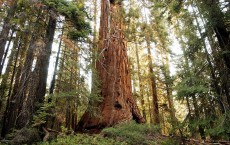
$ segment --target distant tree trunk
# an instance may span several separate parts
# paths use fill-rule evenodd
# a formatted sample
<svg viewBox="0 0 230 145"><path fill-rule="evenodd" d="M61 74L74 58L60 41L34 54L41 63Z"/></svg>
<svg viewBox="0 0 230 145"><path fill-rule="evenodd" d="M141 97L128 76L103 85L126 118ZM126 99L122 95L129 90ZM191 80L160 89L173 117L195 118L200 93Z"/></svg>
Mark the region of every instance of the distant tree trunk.
<svg viewBox="0 0 230 145"><path fill-rule="evenodd" d="M150 40L149 36L146 36L147 47L148 55L149 71L149 73L151 81L151 89L152 93L153 107L153 116L154 118L153 123L156 124L160 124L159 113L158 100L156 79L155 75L153 71L153 65L152 61L151 52Z"/></svg>
<svg viewBox="0 0 230 145"><path fill-rule="evenodd" d="M8 54L8 52L10 48L11 40L12 42L14 32L12 30L11 35L8 42L4 55L2 61L0 65L0 74L2 74L2 72L5 62L6 58Z"/></svg>
<svg viewBox="0 0 230 145"><path fill-rule="evenodd" d="M7 97L7 89L9 86L9 81L8 81L10 76L12 75L12 71L13 69L14 63L16 60L17 59L16 56L17 53L15 52L19 51L17 49L18 47L19 35L17 35L14 42L13 46L11 50L11 54L10 54L8 62L5 73L2 78L2 81L0 87L0 112L1 112L5 109L3 109L5 105L4 104L5 100Z"/></svg>
<svg viewBox="0 0 230 145"><path fill-rule="evenodd" d="M66 100L66 110L65 114L66 112L65 117L65 127L69 130L70 130L71 122L71 111L70 100L68 97Z"/></svg>
<svg viewBox="0 0 230 145"><path fill-rule="evenodd" d="M229 54L230 48L230 35L226 24L225 23L224 19L224 15L221 11L219 6L219 1L217 0L214 0L210 1L198 1L198 3L206 9L208 13L209 22L210 22L216 35L219 45L221 49L223 58L228 69L228 73L230 74L230 52Z"/></svg>
<svg viewBox="0 0 230 145"><path fill-rule="evenodd" d="M34 51L36 46L35 44L35 40L33 39L31 42L27 52L25 61L23 67L23 72L20 77L20 79L18 78L16 78L16 80L20 80L18 85L17 88L13 88L13 91L11 95L9 96L5 113L4 117L4 121L3 125L2 134L4 136L15 126L15 122L20 111L23 103L24 98L25 100L26 91L28 86L28 82L32 65L34 55L33 54Z"/></svg>
<svg viewBox="0 0 230 145"><path fill-rule="evenodd" d="M39 27L35 27L35 30L34 30L26 53L25 60L23 64L23 67L21 72L17 72L21 74L16 76L19 77L14 79L18 81L14 83L14 87L11 94L10 92L9 95L7 102L6 109L4 113L3 122L2 135L3 137L10 132L14 128L16 124L16 120L18 119L18 115L22 115L20 114L23 104L24 100L25 100L28 93L28 88L29 80L31 73L32 65L34 58L34 54L36 50L37 49L41 47L41 42L37 41L40 36L41 32L43 29ZM39 18L41 15L40 11L37 16L36 23L36 25L39 20ZM23 47L27 47L26 41L24 45L23 43ZM27 48L23 48L21 51L25 50ZM25 37L25 41L27 40Z"/></svg>
<svg viewBox="0 0 230 145"><path fill-rule="evenodd" d="M177 121L176 117L175 116L175 111L172 95L172 89L171 87L172 83L170 79L171 79L170 76L169 66L168 62L168 58L167 56L166 64L163 63L163 73L165 80L166 95L168 103L170 116L171 120L171 124L172 126L176 125Z"/></svg>
<svg viewBox="0 0 230 145"><path fill-rule="evenodd" d="M61 49L62 42L62 38L61 37L63 36L64 28L62 28L62 31L59 44L58 49L58 50L55 63L54 71L53 76L51 82L50 89L49 90L49 94L53 94L56 82L57 69L58 67L59 60ZM51 102L51 98L49 98L48 102Z"/></svg>
<svg viewBox="0 0 230 145"><path fill-rule="evenodd" d="M0 64L2 64L4 54L5 50L5 46L8 40L8 36L11 28L12 28L12 24L11 26L10 21L13 17L17 6L16 1L17 0L15 0L14 4L9 8L7 16L4 21L3 27L0 35ZM0 70L2 70L3 65L0 65Z"/></svg>
<svg viewBox="0 0 230 145"><path fill-rule="evenodd" d="M211 61L210 56L208 52L208 50L206 46L205 39L202 35L202 31L200 26L199 23L197 16L196 16L194 8L193 7L193 12L194 16L197 26L199 33L202 38L202 42L204 47L205 52L208 63L208 65L210 69L210 74L212 75L210 75L212 79L211 80L214 91L215 90L217 97L216 97L218 101L220 108L221 112L224 113L225 113L225 110L223 104L223 99L222 99L220 86L219 86L217 78L215 74L215 69L214 71L213 63ZM213 47L211 44L211 46L212 51L215 48L212 48ZM228 96L227 98L229 98Z"/></svg>
<svg viewBox="0 0 230 145"><path fill-rule="evenodd" d="M57 93L59 93L63 91L61 85L62 83L61 82L63 81L62 77L63 79L63 74L60 72L64 72L63 71L65 67L66 55L66 44L63 49L60 61L60 66L58 72L57 83L55 91Z"/></svg>
<svg viewBox="0 0 230 145"><path fill-rule="evenodd" d="M63 79L65 75L63 74L64 68L66 68L66 59L67 55L66 57L67 48L65 44L62 51L61 50L62 54L60 58L60 64L59 68L57 72L57 78L55 82L56 82L55 93L58 94L62 92L65 92L62 87ZM51 116L53 117L48 118L48 120L46 124L47 127L50 128L57 130L60 130L60 122L58 120L56 116ZM51 97L50 101L55 101L53 102L58 103L58 100L52 100L52 99Z"/></svg>
<svg viewBox="0 0 230 145"><path fill-rule="evenodd" d="M191 119L191 107L190 103L189 98L188 96L185 96L186 102L186 106L188 110L188 115Z"/></svg>
<svg viewBox="0 0 230 145"><path fill-rule="evenodd" d="M40 50L35 67L35 68L30 79L30 86L28 95L26 100L24 100L23 104L22 109L17 119L16 123L16 127L19 129L31 124L32 118L34 114L39 108L44 101L44 97L46 92L46 84L48 72L49 62L54 36L55 31L56 27L56 19L53 15L49 17L48 25L46 29L45 46Z"/></svg>
<svg viewBox="0 0 230 145"><path fill-rule="evenodd" d="M195 96L196 95L192 95L192 101L194 109L195 114L195 118L193 119L198 120L200 119L200 115L198 105L197 100ZM200 135L203 140L205 140L205 138L206 138L204 129L200 124L198 126L198 130Z"/></svg>
<svg viewBox="0 0 230 145"><path fill-rule="evenodd" d="M97 27L96 29L97 25L97 13L98 15L97 10L97 0L93 0L94 6L94 14L93 21L94 19L93 35L92 50L91 48L92 58L92 78L91 93L95 93L97 85L96 84L96 61L97 57L96 59L97 55L96 57L97 52L96 54L97 50Z"/></svg>
<svg viewBox="0 0 230 145"><path fill-rule="evenodd" d="M150 92L152 91L148 89L150 88L148 88L147 90L147 94L148 98L147 96L148 108L148 112L147 112L149 115L151 125L153 122L152 111L153 113L152 109L153 111L152 106L153 106L151 100L150 101L151 96Z"/></svg>
<svg viewBox="0 0 230 145"><path fill-rule="evenodd" d="M137 42L135 42L135 47L136 55L137 63L137 67L138 71L137 69L138 73L137 71L138 76L139 86L140 93L141 105L142 113L145 120L146 120L146 116L145 103L144 97L143 90L142 80L140 70L140 65L139 54L138 49Z"/></svg>
<svg viewBox="0 0 230 145"><path fill-rule="evenodd" d="M3 121L3 126L1 134L4 137L14 126L15 121L19 107L20 102L16 102L16 98L17 100L19 99L20 101L20 98L17 98L17 94L11 95L11 92L13 87L13 83L16 71L16 67L18 60L18 56L20 52L21 46L21 42L19 45L16 41L15 43L15 47L18 47L18 49L15 55L15 59L13 67L12 75L11 76L9 88L7 101L6 108L4 112ZM12 53L14 53L13 51ZM16 79L17 81L17 78Z"/></svg>
<svg viewBox="0 0 230 145"><path fill-rule="evenodd" d="M6 71L3 77L0 88L0 100L0 116L1 124L3 124L0 129L2 130L0 131L5 130L3 129L7 127L5 126L4 125L6 120L5 119L6 113L8 109L9 99L10 93L12 89L13 83L15 77L16 67L18 61L18 57L20 46L20 42L18 45L19 40L19 36L17 36L16 41L15 39L13 47L11 51L10 58L9 58L7 66ZM4 136L4 132L0 132L2 133L0 134ZM7 93L8 91L8 95Z"/></svg>
<svg viewBox="0 0 230 145"><path fill-rule="evenodd" d="M66 102L66 120L65 118L66 122L65 120L66 125L65 127L69 130L70 130L72 123L71 124L72 119L72 115L73 113L72 109L72 105L76 103L72 103L74 102L74 99L70 99L67 95ZM68 86L65 91L69 91L70 92L74 90L74 86L73 82L78 82L73 79L75 78L73 74L74 74L74 71L73 66L70 66L70 76L68 80L69 85Z"/></svg>
<svg viewBox="0 0 230 145"><path fill-rule="evenodd" d="M117 124L121 122L125 122L129 121L133 119L140 123L145 122L145 119L141 116L136 104L133 98L131 90L131 79L129 69L127 52L126 45L124 41L123 27L123 19L120 14L122 13L121 2L117 0L113 1L101 0L101 19L99 35L99 50L100 58L97 62L96 69L98 73L101 84L99 89L101 90L100 94L103 99L103 101L93 105L98 106L97 116L92 116L91 112L87 111L85 113L82 117L75 130L78 131L88 130L94 132L92 131L97 131L107 126L111 126Z"/></svg>
<svg viewBox="0 0 230 145"><path fill-rule="evenodd" d="M203 24L205 24L205 34L207 34L203 36L201 32L200 34L204 37L207 37L210 45L211 46L212 54L211 54L214 59L214 63L213 61L211 64L213 64L213 70L212 68L211 73L212 79L215 74L216 71L219 71L218 72L221 77L216 76L216 78L212 80L213 82L216 81L215 85L214 83L213 83L215 91L216 91L217 95L218 95L221 97L217 97L221 112L224 113L225 111L224 105L223 104L223 100L221 96L222 91L223 92L225 92L227 99L229 107L230 109L230 83L229 79L230 73L227 71L224 70L226 69L225 60L220 57L218 57L222 55L221 49L217 48L218 42L216 42L214 37L213 37L215 34L214 28L210 29L210 25L209 27L207 20L204 19L204 15L202 15L201 10L202 9L198 6L197 6L199 17L200 18L202 19ZM218 88L216 84L219 84L220 81L221 88L219 85L219 90L216 88ZM226 13L227 14L228 14L230 9L228 9ZM197 19L197 15L195 16L193 16ZM209 53L207 52L209 51L205 50L207 54ZM223 70L223 66L225 66L224 68ZM210 65L210 63L209 62L209 67ZM199 22L197 20L195 21ZM194 9L193 11L195 11ZM206 59L208 60L208 58ZM217 93L218 91L219 93ZM212 102L211 100L210 102ZM213 107L212 109L214 109ZM203 39L204 41L204 38ZM209 59L210 59L211 57Z"/></svg>
<svg viewBox="0 0 230 145"><path fill-rule="evenodd" d="M20 48L18 61L18 65L16 69L15 67L16 71L15 73L16 77L15 75L14 85L12 86L13 90L9 90L9 92L8 96L12 96L11 95L12 92L14 95L17 90L19 86L20 81L20 77L22 73L22 70L24 66L23 65L25 64L25 60L29 44L30 40L30 34L26 32L27 33L20 34L21 36L20 45L19 49Z"/></svg>

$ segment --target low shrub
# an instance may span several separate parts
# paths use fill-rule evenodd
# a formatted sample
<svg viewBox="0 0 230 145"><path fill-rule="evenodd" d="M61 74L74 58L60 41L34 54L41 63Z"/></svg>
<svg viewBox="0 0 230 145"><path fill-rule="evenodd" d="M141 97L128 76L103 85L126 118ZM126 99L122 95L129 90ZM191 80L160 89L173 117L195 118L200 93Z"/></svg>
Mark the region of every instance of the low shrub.
<svg viewBox="0 0 230 145"><path fill-rule="evenodd" d="M115 140L111 138L103 137L99 135L92 135L80 134L76 134L78 135L73 135L58 137L57 139L53 140L50 142L42 142L37 145L76 145L74 144L81 145L128 145L124 142L120 142Z"/></svg>
<svg viewBox="0 0 230 145"><path fill-rule="evenodd" d="M102 132L104 135L104 136L112 138L118 141L126 142L127 143L131 145L135 145L137 144L142 145L157 144L156 137L157 139L160 135L160 128L157 126L155 126L147 124L138 124L134 122L130 122L132 123L126 123L118 125L114 127L104 129Z"/></svg>

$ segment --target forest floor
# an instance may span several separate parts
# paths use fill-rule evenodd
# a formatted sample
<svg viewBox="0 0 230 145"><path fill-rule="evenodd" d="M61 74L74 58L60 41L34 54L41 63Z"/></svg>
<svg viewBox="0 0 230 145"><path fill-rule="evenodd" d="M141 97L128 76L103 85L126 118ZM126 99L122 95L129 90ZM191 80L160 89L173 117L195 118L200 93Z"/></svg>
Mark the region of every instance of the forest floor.
<svg viewBox="0 0 230 145"><path fill-rule="evenodd" d="M142 124L131 123L127 124L121 124L117 126L112 127L103 129L100 134L85 134L79 133L66 136L67 135L61 135L55 139L49 142L42 142L38 145L72 145L76 144L87 145L171 145L169 144L174 145L179 144L180 140L176 138L173 138L163 135L160 134L160 128L157 126L151 126L147 124Z"/></svg>
<svg viewBox="0 0 230 145"><path fill-rule="evenodd" d="M66 129L61 132L52 133L51 130L49 133L46 129L46 136L42 139L47 141L42 141L34 143L35 139L30 140L32 141L23 142L23 138L26 139L30 136L33 138L34 136L30 129L30 133L22 132L18 137L14 137L12 140L4 141L5 140L0 141L0 144L6 145L7 144L13 144L17 145L24 144L47 145L182 145L180 144L187 145L230 145L230 141L218 141L214 142L210 141L204 141L196 139L186 139L182 140L180 136L171 136L161 135L159 126L151 126L147 124L141 124L141 125L134 123L130 123L128 124L121 124L117 126L104 129L101 133L92 135L79 133L67 133Z"/></svg>
<svg viewBox="0 0 230 145"><path fill-rule="evenodd" d="M157 132L152 131L156 133L150 135L148 131L144 133L141 131L137 133L136 131L130 132L128 131L124 133L125 132L116 132L114 128L109 128L102 132L102 133L95 135L81 134L58 137L50 142L42 142L38 144L41 145L72 145L76 144L87 145L230 145L230 141L204 141L196 139L185 139L183 141L180 137L176 136L173 137L162 135Z"/></svg>

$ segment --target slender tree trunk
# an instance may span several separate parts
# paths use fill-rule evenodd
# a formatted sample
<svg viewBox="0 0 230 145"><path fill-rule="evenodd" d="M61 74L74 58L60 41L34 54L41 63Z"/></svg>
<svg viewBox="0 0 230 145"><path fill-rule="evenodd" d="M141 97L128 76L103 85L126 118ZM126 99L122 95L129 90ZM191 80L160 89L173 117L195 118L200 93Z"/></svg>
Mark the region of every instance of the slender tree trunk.
<svg viewBox="0 0 230 145"><path fill-rule="evenodd" d="M177 121L177 120L175 116L175 110L172 96L172 92L171 85L172 85L170 81L171 81L168 62L168 57L166 61L167 64L163 64L164 70L163 69L163 74L165 78L165 79L166 95L169 107L169 111L171 120L171 124L172 126L176 125Z"/></svg>
<svg viewBox="0 0 230 145"><path fill-rule="evenodd" d="M9 8L7 16L4 21L4 23L0 36L0 64L2 64L3 58L5 51L5 46L8 40L8 36L11 28L12 28L12 24L11 26L10 21L13 17L16 10L17 4L16 5L16 0L15 0L13 5ZM0 65L0 70L2 70L3 65Z"/></svg>
<svg viewBox="0 0 230 145"><path fill-rule="evenodd" d="M11 91L12 91L13 83L16 71L16 66L18 61L18 57L21 46L20 47L21 43L20 43L18 47L18 49L15 56L15 59L13 67L13 71L11 77L9 86L10 86L8 91L8 95L6 107L4 112L3 121L3 127L1 133L1 134L4 138L6 134L9 133L9 132L14 125L14 118L15 120L17 113L16 115L16 111L14 112L12 107L18 107L14 101L16 100L12 100ZM15 104L15 106L11 106L13 105ZM16 44L18 43L16 42L15 42ZM17 45L16 46L17 48Z"/></svg>
<svg viewBox="0 0 230 145"><path fill-rule="evenodd" d="M20 79L20 77L22 73L25 62L27 52L29 44L30 38L30 34L28 33L23 33L21 37L20 43L20 47L18 64L17 68L14 69L16 69L15 76L14 85L12 87L13 90L9 90L9 92L8 96L11 96L11 93L15 94L15 93L19 87Z"/></svg>
<svg viewBox="0 0 230 145"><path fill-rule="evenodd" d="M0 65L0 74L2 74L2 72L5 62L6 58L8 54L8 52L10 48L11 40L12 42L14 32L11 32L11 34L10 38L8 42L8 44L5 51L2 61Z"/></svg>
<svg viewBox="0 0 230 145"><path fill-rule="evenodd" d="M6 93L7 89L9 86L9 77L13 74L10 72L12 72L14 63L16 60L17 59L16 56L18 50L17 50L19 38L19 35L17 35L14 42L12 50L11 49L11 54L10 54L8 62L5 73L3 76L0 88L0 112L1 112L5 109L3 109L5 105L2 103L4 103L6 98L7 98L7 94Z"/></svg>
<svg viewBox="0 0 230 145"><path fill-rule="evenodd" d="M91 116L91 113L87 111L85 113L78 124L78 127L74 130L79 131L88 130L92 131L97 131L107 126L111 126L117 124L121 122L125 122L129 121L133 119L140 123L146 120L141 116L136 104L133 98L131 90L131 79L129 69L127 52L126 48L126 44L124 41L124 36L123 31L124 27L122 22L123 18L119 14L121 11L121 2L117 1L118 0L108 2L107 0L101 0L101 19L99 37L99 50L100 58L97 62L96 69L98 72L101 83L100 88L101 92L100 93L101 97L103 97L103 101L99 103L95 104L98 108L97 116Z"/></svg>
<svg viewBox="0 0 230 145"><path fill-rule="evenodd" d="M152 110L152 106L153 106L151 101L150 98L151 94L150 96L150 91L148 87L147 97L148 95L147 99L148 103L148 111L150 120L149 120L151 124L153 123Z"/></svg>
<svg viewBox="0 0 230 145"><path fill-rule="evenodd" d="M64 26L61 31L62 31L61 34L60 40L59 43L58 50L55 62L54 72L52 77L51 84L49 90L49 94L53 94L54 92L55 87L56 83L56 76L58 72L58 67L60 56L62 44L62 39L64 31ZM50 128L54 128L53 127L55 123L55 116L51 116L50 118L47 118L47 121L46 126ZM49 103L51 103L53 98L52 99L49 95L48 102ZM51 111L52 113L52 110L48 110Z"/></svg>
<svg viewBox="0 0 230 145"><path fill-rule="evenodd" d="M138 71L137 69L138 73L137 71L138 76L139 86L140 91L141 103L141 107L143 116L146 121L146 117L145 102L144 98L143 89L142 80L140 72L140 66L139 55L137 43L135 43L136 55L137 63L137 67Z"/></svg>
<svg viewBox="0 0 230 145"><path fill-rule="evenodd" d="M153 66L151 54L151 50L149 49L151 49L149 37L146 37L147 47L148 55L149 71L151 82L151 86L153 105L153 110L154 124L160 124L159 114L158 99L157 90L156 77L153 71Z"/></svg>
<svg viewBox="0 0 230 145"><path fill-rule="evenodd" d="M188 96L185 97L186 101L186 105L188 110L188 114L191 119L191 109L190 105L191 107L190 103L189 98Z"/></svg>
<svg viewBox="0 0 230 145"><path fill-rule="evenodd" d="M97 33L97 13L98 15L97 11L98 7L97 2L99 0L93 0L94 6L94 15L93 19L94 23L93 32L93 39L91 52L92 56L92 76L91 91L91 95L95 95L97 92L97 88L99 85L98 80L97 82L98 76L96 70L96 61L98 56L97 55L98 48L97 47L97 40L98 42Z"/></svg>
<svg viewBox="0 0 230 145"><path fill-rule="evenodd" d="M220 107L220 109L222 113L225 113L225 110L223 104L223 100L221 94L221 90L216 77L214 68L211 61L210 56L207 49L204 38L202 35L202 31L199 24L197 16L196 17L195 12L193 8L194 17L197 25L197 27L201 37L205 52L208 63L208 67L209 66L212 79L211 80L215 91L217 95L217 99ZM212 50L214 49L212 48L211 48Z"/></svg>
<svg viewBox="0 0 230 145"><path fill-rule="evenodd" d="M196 97L193 95L192 94L193 107L194 105L195 118L193 119L198 120L200 119L200 116L198 106ZM200 125L198 125L198 130L202 139L205 140L206 136L205 138L205 133L204 128Z"/></svg>
<svg viewBox="0 0 230 145"><path fill-rule="evenodd" d="M55 63L54 72L51 83L49 91L50 94L53 94L55 86L56 80L57 71L59 60L61 48L62 43L62 39L60 39L58 50ZM62 28L62 32L61 37L63 36L64 28ZM51 102L51 98L49 98L48 102Z"/></svg>
<svg viewBox="0 0 230 145"><path fill-rule="evenodd" d="M62 91L61 84L63 83L61 83L63 80L62 81L63 75L61 72L63 72L65 66L66 56L66 46L65 46L62 52L63 52L61 56L60 63L59 72L58 70L57 84L55 92L58 93Z"/></svg>
<svg viewBox="0 0 230 145"><path fill-rule="evenodd" d="M39 108L44 101L44 97L46 92L46 84L48 72L49 62L50 57L51 53L54 36L55 31L56 27L56 18L52 16L49 17L48 25L46 29L46 31L45 46L40 51L37 60L34 71L30 80L31 86L30 84L29 93L26 99L23 103L22 109L17 119L16 123L16 127L19 129L31 124L32 118L34 114Z"/></svg>
<svg viewBox="0 0 230 145"><path fill-rule="evenodd" d="M36 28L33 32L30 42L29 47L27 51L26 55L21 74L22 75L18 76L20 78L15 78L15 80L20 80L14 84L18 83L19 85L17 86L13 85L18 88L13 88L12 94L10 91L9 93L9 97L8 97L6 109L4 113L3 124L2 135L3 137L11 131L15 127L17 118L19 117L17 116L22 114L20 114L23 104L23 103L26 98L26 96L28 92L28 84L31 73L32 64L34 59L34 53L37 48L41 47L41 43L37 40L39 37L41 33L40 32L44 29L39 29L39 27L36 27ZM36 19L36 23L39 21L40 13L40 11ZM16 66L15 64L15 68L16 70ZM36 33L35 31L36 29Z"/></svg>
<svg viewBox="0 0 230 145"><path fill-rule="evenodd" d="M0 98L0 116L1 124L3 124L4 125L6 120L5 121L6 112L8 109L9 99L10 93L12 89L14 77L15 77L16 67L18 59L19 50L20 48L20 43L18 46L19 38L21 36L17 35L16 40L14 42L13 48L12 48L9 60L8 59L8 63L5 74L4 73L3 79L1 83L0 90L1 91L0 94L1 95ZM6 126L1 126L1 131L4 130L4 129ZM2 132L1 133L1 135L4 135ZM8 90L8 95L7 93Z"/></svg>
<svg viewBox="0 0 230 145"><path fill-rule="evenodd" d="M208 10L208 14L209 20L212 26L217 38L219 45L221 49L223 58L228 69L228 73L230 74L230 53L228 53L230 50L230 35L227 26L224 21L224 15L221 11L219 6L219 1L217 0L212 0L214 1L197 2L207 10Z"/></svg>
<svg viewBox="0 0 230 145"><path fill-rule="evenodd" d="M71 123L70 125L71 118L71 114L70 116L71 112L71 109L70 102L69 98L67 98L66 103L66 110L65 114L66 112L65 116L66 120L65 118L66 121L65 122L65 126L69 131L70 129L70 127Z"/></svg>

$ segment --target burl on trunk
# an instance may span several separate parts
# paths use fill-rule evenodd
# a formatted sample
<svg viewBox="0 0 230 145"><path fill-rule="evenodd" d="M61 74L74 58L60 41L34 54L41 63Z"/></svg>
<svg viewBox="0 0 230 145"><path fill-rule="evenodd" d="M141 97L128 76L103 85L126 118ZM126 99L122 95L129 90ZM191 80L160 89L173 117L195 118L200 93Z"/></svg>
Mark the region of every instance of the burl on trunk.
<svg viewBox="0 0 230 145"><path fill-rule="evenodd" d="M100 58L97 60L96 67L99 77L101 83L99 88L100 90L100 94L103 98L102 102L97 104L98 109L97 116L92 116L90 111L86 111L82 117L76 128L76 131L87 131L91 132L100 131L102 128L120 123L129 121L133 119L140 123L144 123L145 119L141 115L135 102L132 95L131 89L131 81L128 62L127 50L123 32L124 29L122 13L123 14L121 3L115 1L101 0L101 12L100 27L99 36L98 53Z"/></svg>

